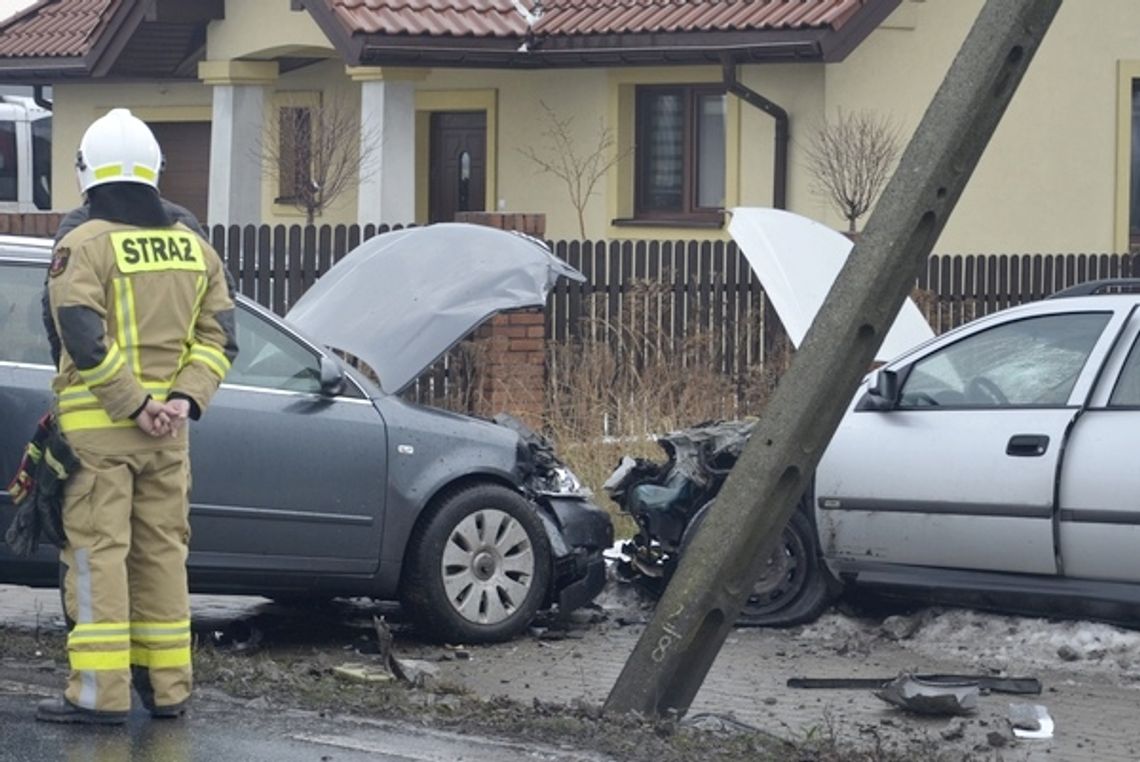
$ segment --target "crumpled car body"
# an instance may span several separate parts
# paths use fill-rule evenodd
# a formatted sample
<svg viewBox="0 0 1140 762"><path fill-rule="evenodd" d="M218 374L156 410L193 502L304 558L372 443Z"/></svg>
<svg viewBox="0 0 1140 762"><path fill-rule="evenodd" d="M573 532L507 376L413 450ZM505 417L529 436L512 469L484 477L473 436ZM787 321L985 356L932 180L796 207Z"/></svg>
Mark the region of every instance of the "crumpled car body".
<svg viewBox="0 0 1140 762"><path fill-rule="evenodd" d="M1132 496L1140 492L1133 445L1140 415L1140 295L1128 279L1080 283L1045 299L994 312L931 339L921 339L864 377L826 449L760 585L744 609L743 621L761 624L792 624L813 618L840 589L873 591L880 595L1038 615L1087 617L1135 626L1140 619L1140 561L1135 551L1140 515ZM687 537L715 505L715 494L741 447L738 440L727 446L725 436L746 437L745 423L700 426L664 437L667 463L627 463L609 482L615 497L641 528L628 549L628 569L639 579L660 586L685 550ZM815 251L789 245L752 249L784 261L813 257ZM792 215L752 215L780 228ZM777 229L767 240L795 240ZM765 599L763 589L780 593Z"/></svg>
<svg viewBox="0 0 1140 762"><path fill-rule="evenodd" d="M393 394L492 311L541 304L557 277L575 275L533 239L467 225L407 230L401 246L377 246L372 239L340 261L357 274L341 281L354 286L367 276L371 301L385 303L420 293L422 308L412 321L372 326L348 343L335 331L316 339L243 297L237 300L238 358L203 419L191 425L191 453L194 471L191 511L190 585L193 591L260 595L284 599L363 596L402 601L412 618L429 637L470 642L501 640L522 632L538 609L551 606L568 611L590 601L604 586L603 550L612 544L612 524L543 439L513 420L492 421L413 404ZM38 417L50 406L51 359L35 312L51 250L44 240L0 238L0 404L0 482L7 483ZM420 261L442 279L453 279L470 265L463 245L466 233L479 240L496 239L504 256L478 259L483 277L510 283L472 309L428 293L432 279L421 273L412 284L381 276L389 270L358 264L378 247L391 273L416 273ZM48 548L27 559L18 559L0 545L0 582L54 587L58 579L56 555ZM339 310L348 322L359 318L369 300L327 288L308 302L313 328L320 331ZM329 345L376 361L384 389L342 360ZM11 500L0 492L0 525L11 521ZM400 363L385 364L390 346L409 353ZM462 303L467 292L444 289ZM452 261L441 266L442 250Z"/></svg>

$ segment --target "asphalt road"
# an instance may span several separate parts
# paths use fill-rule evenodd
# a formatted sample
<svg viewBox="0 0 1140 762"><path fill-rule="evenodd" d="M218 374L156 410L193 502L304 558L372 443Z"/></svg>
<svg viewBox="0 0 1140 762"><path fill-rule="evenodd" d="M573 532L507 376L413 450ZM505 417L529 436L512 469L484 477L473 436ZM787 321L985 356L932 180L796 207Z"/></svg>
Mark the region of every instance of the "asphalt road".
<svg viewBox="0 0 1140 762"><path fill-rule="evenodd" d="M0 667L0 725L3 729L0 758L6 762L43 762L47 760L90 760L100 762L239 762L269 760L276 762L457 762L507 762L514 759L541 762L602 762L603 758L588 754L505 742L378 721L346 717L325 718L309 712L263 710L198 690L190 716L178 721L154 721L141 709L133 714L125 727L90 727L43 723L33 720L36 702L55 693L53 687L6 679Z"/></svg>

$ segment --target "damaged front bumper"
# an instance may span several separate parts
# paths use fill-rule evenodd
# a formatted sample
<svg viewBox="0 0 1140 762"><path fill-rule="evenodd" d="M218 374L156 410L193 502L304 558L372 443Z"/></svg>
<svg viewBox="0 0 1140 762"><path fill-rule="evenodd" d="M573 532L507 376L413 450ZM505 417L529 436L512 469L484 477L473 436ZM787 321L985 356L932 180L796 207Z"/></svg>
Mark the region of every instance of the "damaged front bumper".
<svg viewBox="0 0 1140 762"><path fill-rule="evenodd" d="M586 499L578 497L545 495L539 498L540 516L544 523L554 556L552 598L547 604L557 604L560 613L567 613L588 603L600 593L606 582L604 551L612 546L614 533L612 522L606 512Z"/></svg>

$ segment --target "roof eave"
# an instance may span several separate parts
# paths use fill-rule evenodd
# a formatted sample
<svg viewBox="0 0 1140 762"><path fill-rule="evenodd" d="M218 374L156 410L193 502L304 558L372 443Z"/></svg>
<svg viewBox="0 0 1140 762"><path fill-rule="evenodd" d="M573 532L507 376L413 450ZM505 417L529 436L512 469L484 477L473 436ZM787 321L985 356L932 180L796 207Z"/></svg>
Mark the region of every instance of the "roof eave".
<svg viewBox="0 0 1140 762"><path fill-rule="evenodd" d="M363 52L366 46L364 39L355 37L337 18L326 0L295 0L295 7L299 6L308 12L318 26L333 46L341 55L347 66L358 66L367 64L363 59Z"/></svg>
<svg viewBox="0 0 1140 762"><path fill-rule="evenodd" d="M831 63L842 61L893 13L903 0L867 0L863 8L851 17L849 21L837 30L832 30L821 43L824 62Z"/></svg>
<svg viewBox="0 0 1140 762"><path fill-rule="evenodd" d="M548 37L522 48L523 40L496 38L423 38L374 35L366 37L360 55L365 65L497 68L568 68L598 66L718 64L726 54L741 62L801 62L822 60L821 44L822 30L804 30L795 32L737 32L601 35L558 38Z"/></svg>

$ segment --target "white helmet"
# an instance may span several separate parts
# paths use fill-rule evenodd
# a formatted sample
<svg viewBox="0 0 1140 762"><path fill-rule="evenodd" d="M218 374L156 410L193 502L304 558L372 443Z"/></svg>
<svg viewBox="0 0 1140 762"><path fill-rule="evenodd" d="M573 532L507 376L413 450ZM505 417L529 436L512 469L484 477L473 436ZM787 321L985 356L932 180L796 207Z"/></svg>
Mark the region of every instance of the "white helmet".
<svg viewBox="0 0 1140 762"><path fill-rule="evenodd" d="M76 166L80 188L84 192L97 185L114 182L135 182L157 187L162 161L161 150L152 132L143 121L134 116L126 108L115 108L91 124L83 135L77 155Z"/></svg>

